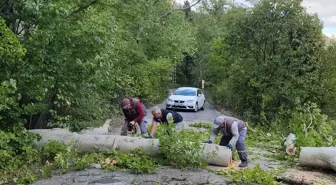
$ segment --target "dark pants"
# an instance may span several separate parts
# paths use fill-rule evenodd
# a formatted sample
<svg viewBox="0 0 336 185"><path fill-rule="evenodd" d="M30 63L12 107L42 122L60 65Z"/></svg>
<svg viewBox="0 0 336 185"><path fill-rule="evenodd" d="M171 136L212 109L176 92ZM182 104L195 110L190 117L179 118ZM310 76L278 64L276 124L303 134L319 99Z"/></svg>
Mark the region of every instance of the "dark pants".
<svg viewBox="0 0 336 185"><path fill-rule="evenodd" d="M246 130L244 129L239 131L239 136L238 140L236 144L236 148L240 159L242 162L247 162L248 158L246 157L248 156L246 146L244 141L246 136ZM230 140L231 140L232 136L223 136L220 141L219 145L222 146L226 146L228 145Z"/></svg>

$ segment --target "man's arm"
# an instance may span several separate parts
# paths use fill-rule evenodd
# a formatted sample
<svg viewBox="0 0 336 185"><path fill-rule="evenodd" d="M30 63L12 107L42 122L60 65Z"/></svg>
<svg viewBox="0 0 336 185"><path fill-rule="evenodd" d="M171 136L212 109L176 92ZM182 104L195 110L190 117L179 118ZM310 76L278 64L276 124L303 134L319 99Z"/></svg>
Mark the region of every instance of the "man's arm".
<svg viewBox="0 0 336 185"><path fill-rule="evenodd" d="M213 127L212 132L210 139L212 142L214 141L219 132L219 130L215 128L214 129Z"/></svg>
<svg viewBox="0 0 336 185"><path fill-rule="evenodd" d="M139 102L141 101L137 102L136 107L136 111L138 114L138 116L132 121L139 123L142 118L143 118L145 114L145 113L143 112L147 110L144 110L141 102Z"/></svg>
<svg viewBox="0 0 336 185"><path fill-rule="evenodd" d="M156 121L153 120L152 124L151 133L150 131L150 136L154 136L154 135L157 125Z"/></svg>
<svg viewBox="0 0 336 185"><path fill-rule="evenodd" d="M234 121L231 127L231 132L233 136L230 141L229 144L232 144L230 145L235 146L238 140L239 136L238 126L238 122L236 121Z"/></svg>

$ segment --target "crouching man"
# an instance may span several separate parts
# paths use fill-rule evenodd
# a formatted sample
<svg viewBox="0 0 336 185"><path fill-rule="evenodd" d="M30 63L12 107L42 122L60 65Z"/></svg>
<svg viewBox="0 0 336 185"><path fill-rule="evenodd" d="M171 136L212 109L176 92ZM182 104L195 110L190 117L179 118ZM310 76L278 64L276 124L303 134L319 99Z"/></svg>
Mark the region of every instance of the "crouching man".
<svg viewBox="0 0 336 185"><path fill-rule="evenodd" d="M224 146L226 146L232 150L233 147L236 147L241 163L238 167L247 167L248 165L247 157L248 157L245 143L245 139L247 130L246 124L242 121L238 119L232 117L226 116L219 116L214 120L212 134L209 139L206 143L212 143L215 138L218 134L220 131L223 135L220 141L219 145Z"/></svg>
<svg viewBox="0 0 336 185"><path fill-rule="evenodd" d="M124 98L121 103L121 106L125 117L125 121L123 126L121 135L127 135L127 131L130 131L133 126L137 128L136 130L138 134L146 134L147 132L147 122L146 120L147 112L146 108L143 103L139 99L135 98ZM140 129L139 127L140 124Z"/></svg>
<svg viewBox="0 0 336 185"><path fill-rule="evenodd" d="M152 112L153 118L152 127L149 135L150 136L144 137L148 139L153 137L155 133L156 129L158 123L163 124L168 124L168 120L171 118L173 118L173 123L176 124L176 131L180 131L182 129L183 123L183 118L179 113L169 110L163 109L157 108L159 107L154 107L151 112Z"/></svg>

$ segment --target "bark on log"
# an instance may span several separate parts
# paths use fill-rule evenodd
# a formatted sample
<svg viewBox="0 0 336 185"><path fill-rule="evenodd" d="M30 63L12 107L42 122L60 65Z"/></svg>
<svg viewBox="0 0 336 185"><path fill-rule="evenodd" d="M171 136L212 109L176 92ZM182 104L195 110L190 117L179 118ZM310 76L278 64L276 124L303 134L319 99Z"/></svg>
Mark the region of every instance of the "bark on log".
<svg viewBox="0 0 336 185"><path fill-rule="evenodd" d="M159 139L147 139L138 137L134 137L114 135L99 135L79 134L70 132L64 129L34 129L36 130L29 130L34 133L40 134L42 138L40 141L34 143L37 149L45 144L50 140L55 140L68 145L71 141L75 141L74 146L79 152L86 152L107 151L112 150L118 148L123 152L127 153L134 149L139 147L143 147L149 156L154 156L159 154ZM232 154L231 150L224 146L220 146L215 144L202 144L203 150L203 158L208 164L213 165L227 167L232 163Z"/></svg>
<svg viewBox="0 0 336 185"><path fill-rule="evenodd" d="M332 169L336 171L336 147L302 147L301 150L299 158L299 163L301 166L314 167L326 169Z"/></svg>

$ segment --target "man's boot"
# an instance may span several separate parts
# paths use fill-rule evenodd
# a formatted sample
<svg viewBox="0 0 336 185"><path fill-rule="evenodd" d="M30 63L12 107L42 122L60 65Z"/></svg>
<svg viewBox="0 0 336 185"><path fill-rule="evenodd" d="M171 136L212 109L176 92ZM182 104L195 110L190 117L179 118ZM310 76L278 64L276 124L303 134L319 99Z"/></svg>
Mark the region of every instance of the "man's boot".
<svg viewBox="0 0 336 185"><path fill-rule="evenodd" d="M238 154L241 161L241 165L240 163L239 167L244 168L248 166L248 162L247 153L246 151L238 151Z"/></svg>
<svg viewBox="0 0 336 185"><path fill-rule="evenodd" d="M241 161L241 165L240 163L239 166L240 168L244 168L248 166L248 162L246 161Z"/></svg>

